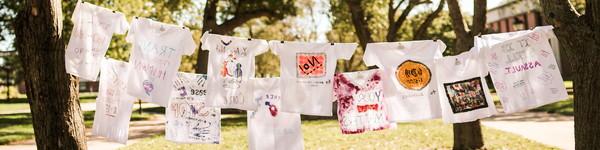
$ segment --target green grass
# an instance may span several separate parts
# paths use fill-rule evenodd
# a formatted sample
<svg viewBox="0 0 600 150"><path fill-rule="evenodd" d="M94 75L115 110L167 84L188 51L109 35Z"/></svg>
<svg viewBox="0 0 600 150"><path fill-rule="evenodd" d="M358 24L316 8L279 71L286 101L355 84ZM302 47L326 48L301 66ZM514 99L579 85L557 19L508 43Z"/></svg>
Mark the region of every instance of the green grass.
<svg viewBox="0 0 600 150"><path fill-rule="evenodd" d="M561 101L543 106L536 108L530 111L541 112L556 113L564 115L568 115L572 116L574 115L573 102L573 97L574 96L570 95L570 98L566 100Z"/></svg>
<svg viewBox="0 0 600 150"><path fill-rule="evenodd" d="M12 97L10 101L6 101L5 99L1 99L0 102L0 113L4 113L22 110L28 110L29 108L29 104L27 99L25 95L21 94L20 96L13 98ZM80 103L90 103L95 102L97 95L97 93L93 92L88 92L84 93L80 93Z"/></svg>
<svg viewBox="0 0 600 150"><path fill-rule="evenodd" d="M34 135L31 117L31 114L27 113L21 113L19 114L14 114L0 115L0 145L9 144L7 143L24 140L33 139ZM163 111L164 113L164 108L151 108L142 110L146 113L138 114L137 111L132 113L131 121L141 120L145 120L150 119L156 115L153 115L157 112ZM94 111L85 111L84 116L85 124L86 128L91 128L93 123Z"/></svg>
<svg viewBox="0 0 600 150"><path fill-rule="evenodd" d="M341 134L337 120L333 119L308 119L304 117L302 123L302 129L304 140L305 149L451 149L453 143L452 124L444 124L439 120L423 121L419 122L398 124L398 128L364 133L355 135L345 135ZM176 144L165 140L163 135L159 135L145 139L122 149L131 150L164 149L247 149L247 130L245 114L240 115L224 115L222 120L221 137L221 144L217 145L203 144ZM529 140L516 135L485 127L482 126L486 148L491 149L556 149Z"/></svg>

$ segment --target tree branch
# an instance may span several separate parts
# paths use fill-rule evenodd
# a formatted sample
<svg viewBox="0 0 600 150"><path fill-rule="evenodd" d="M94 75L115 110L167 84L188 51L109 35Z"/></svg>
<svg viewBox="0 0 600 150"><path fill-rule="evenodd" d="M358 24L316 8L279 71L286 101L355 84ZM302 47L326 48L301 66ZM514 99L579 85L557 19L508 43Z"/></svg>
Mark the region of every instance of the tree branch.
<svg viewBox="0 0 600 150"><path fill-rule="evenodd" d="M397 32L401 26L405 21L409 14L415 6L421 5L422 4L429 3L432 1L426 0L410 0L408 5L407 6L402 12L398 19L392 22L389 21L387 22L390 22L388 32L386 38L387 41L390 42L395 41L397 36ZM390 16L390 14L387 15ZM393 21L393 16L392 19Z"/></svg>
<svg viewBox="0 0 600 150"><path fill-rule="evenodd" d="M253 19L265 16L270 17L275 16L274 12L271 11L267 9L261 9L253 11L240 13L234 16L234 18L228 20L217 26L217 28L214 33L222 33L220 34L228 33L232 31L237 27L243 24L252 19Z"/></svg>
<svg viewBox="0 0 600 150"><path fill-rule="evenodd" d="M389 0L388 7L388 24L390 25L394 23L395 21L395 16L397 11L401 5L406 0L402 0L395 6L393 5L394 1L395 0Z"/></svg>
<svg viewBox="0 0 600 150"><path fill-rule="evenodd" d="M443 10L445 4L445 0L441 0L437 8L432 13L427 16L425 20L421 24L415 32L413 38L415 40L422 40L426 38L426 34L427 28L429 28L432 24L434 19L438 17L440 12Z"/></svg>

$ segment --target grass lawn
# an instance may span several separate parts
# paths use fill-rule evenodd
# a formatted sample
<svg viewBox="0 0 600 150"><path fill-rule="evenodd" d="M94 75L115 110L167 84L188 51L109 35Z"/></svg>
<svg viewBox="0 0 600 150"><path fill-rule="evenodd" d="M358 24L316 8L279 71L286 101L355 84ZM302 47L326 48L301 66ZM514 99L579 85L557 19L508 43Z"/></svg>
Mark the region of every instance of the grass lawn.
<svg viewBox="0 0 600 150"><path fill-rule="evenodd" d="M22 94L17 97L13 98L9 101L4 100L6 99L1 99L0 102L0 113L6 112L10 112L18 110L28 110L29 108L29 104L26 95ZM95 102L97 95L97 93L93 92L88 92L84 93L80 93L80 103L88 103Z"/></svg>
<svg viewBox="0 0 600 150"><path fill-rule="evenodd" d="M372 132L355 135L342 135L337 120L333 119L307 119L303 117L302 126L302 130L304 138L304 144L306 149L451 149L453 143L452 124L444 124L439 120L423 121L419 122L398 124L398 128ZM241 115L224 115L222 120L221 139L221 144L217 145L201 144L176 144L165 140L163 135L147 138L130 146L122 148L128 150L170 149L247 149L247 130L245 113ZM557 149L534 142L516 135L485 127L482 126L486 148L491 149Z"/></svg>
<svg viewBox="0 0 600 150"><path fill-rule="evenodd" d="M27 113L22 113L18 114L14 114L0 115L0 145L9 144L7 143L24 140L33 139L34 135L33 129L32 125L31 114ZM84 116L85 124L86 128L91 128L92 126L94 115L94 111L85 111ZM131 119L132 121L137 120L145 120L149 119L155 115L148 113L139 114L136 112L134 112ZM142 110L148 112L153 110Z"/></svg>

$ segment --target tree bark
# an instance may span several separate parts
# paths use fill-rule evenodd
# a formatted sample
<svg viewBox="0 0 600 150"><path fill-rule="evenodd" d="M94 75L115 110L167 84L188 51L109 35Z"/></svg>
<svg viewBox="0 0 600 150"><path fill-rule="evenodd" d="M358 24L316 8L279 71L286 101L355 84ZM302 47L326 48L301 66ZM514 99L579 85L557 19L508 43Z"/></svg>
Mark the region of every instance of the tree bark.
<svg viewBox="0 0 600 150"><path fill-rule="evenodd" d="M24 69L28 100L30 105L37 148L54 150L59 149L86 149L86 143L84 131L83 115L80 108L78 91L79 83L79 79L66 73L64 59L65 46L63 42L62 32L62 13L60 0L27 0L22 3L22 7L17 16L15 30L16 39L15 43Z"/></svg>
<svg viewBox="0 0 600 150"><path fill-rule="evenodd" d="M545 20L555 26L554 33L557 35L561 48L568 58L573 60L571 64L574 72L573 84L574 88L574 107L575 149L600 149L600 108L600 100L598 100L600 93L596 91L600 86L600 73L597 69L600 64L600 25L600 2L596 0L590 0L586 1L585 15L579 15L573 8L568 0L540 0Z"/></svg>
<svg viewBox="0 0 600 150"><path fill-rule="evenodd" d="M218 0L207 0L206 5L204 9L203 20L202 34L203 34L207 31L210 31L216 28L217 24L217 20L216 16L217 12L217 6ZM196 67L195 72L198 73L207 74L208 61L209 53L208 51L202 50L202 43L200 43L198 49L199 47L199 51L196 63Z"/></svg>
<svg viewBox="0 0 600 150"><path fill-rule="evenodd" d="M486 0L475 0L474 7L474 13L472 29L470 32L467 31L458 2L455 0L447 0L448 6L453 27L455 33L457 38L456 46L454 54L458 54L462 52L468 51L474 44L474 40L473 36L479 34L483 31L485 27L486 5ZM454 138L454 142L453 149L478 149L483 148L484 144L479 119L477 121L453 124Z"/></svg>

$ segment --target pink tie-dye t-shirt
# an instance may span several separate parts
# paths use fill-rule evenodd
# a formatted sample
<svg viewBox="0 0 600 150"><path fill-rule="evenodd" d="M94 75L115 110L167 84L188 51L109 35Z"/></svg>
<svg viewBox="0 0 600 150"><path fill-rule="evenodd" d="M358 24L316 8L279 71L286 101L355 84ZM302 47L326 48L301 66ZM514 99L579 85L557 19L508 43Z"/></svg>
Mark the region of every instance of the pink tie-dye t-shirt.
<svg viewBox="0 0 600 150"><path fill-rule="evenodd" d="M362 133L365 131L381 130L389 127L388 119L385 110L383 102L383 86L381 82L381 75L380 70L369 70L367 71L344 73L336 73L334 79L334 94L338 103L338 118L340 125L343 134L351 134Z"/></svg>

